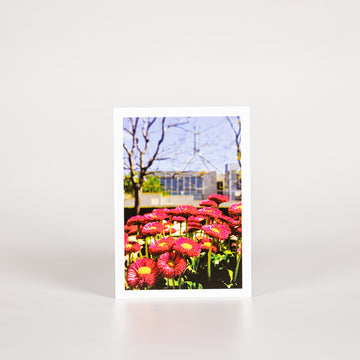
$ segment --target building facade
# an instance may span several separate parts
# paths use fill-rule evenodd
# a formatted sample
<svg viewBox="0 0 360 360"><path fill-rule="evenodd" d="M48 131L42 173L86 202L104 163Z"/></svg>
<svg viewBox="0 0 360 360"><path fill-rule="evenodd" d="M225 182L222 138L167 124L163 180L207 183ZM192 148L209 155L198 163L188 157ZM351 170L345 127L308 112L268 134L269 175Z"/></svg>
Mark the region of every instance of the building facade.
<svg viewBox="0 0 360 360"><path fill-rule="evenodd" d="M170 196L175 195L193 196L194 200L201 200L206 199L210 194L217 193L217 176L215 171L209 172L181 171L183 172L169 171L159 171L152 173L159 178L163 188Z"/></svg>
<svg viewBox="0 0 360 360"><path fill-rule="evenodd" d="M239 168L237 164L226 164L225 166L224 185L224 189L223 193L229 197L230 201L237 200L241 200L241 171L239 171Z"/></svg>

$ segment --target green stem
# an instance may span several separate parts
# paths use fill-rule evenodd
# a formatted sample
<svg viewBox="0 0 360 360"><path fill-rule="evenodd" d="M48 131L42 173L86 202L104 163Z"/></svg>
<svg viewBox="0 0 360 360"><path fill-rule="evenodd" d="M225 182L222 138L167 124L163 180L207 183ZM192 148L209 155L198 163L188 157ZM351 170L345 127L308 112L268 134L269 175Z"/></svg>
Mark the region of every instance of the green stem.
<svg viewBox="0 0 360 360"><path fill-rule="evenodd" d="M176 289L175 284L175 280L173 277L172 281L173 289Z"/></svg>
<svg viewBox="0 0 360 360"><path fill-rule="evenodd" d="M191 258L191 264L192 270L195 270L195 260L192 256Z"/></svg>
<svg viewBox="0 0 360 360"><path fill-rule="evenodd" d="M179 284L179 289L181 289L181 279L182 279L180 274L178 282Z"/></svg>
<svg viewBox="0 0 360 360"><path fill-rule="evenodd" d="M188 218L186 218L186 237L188 237Z"/></svg>
<svg viewBox="0 0 360 360"><path fill-rule="evenodd" d="M149 238L145 237L145 253L147 259L148 257L148 239Z"/></svg>
<svg viewBox="0 0 360 360"><path fill-rule="evenodd" d="M211 242L208 253L208 278L210 284L211 281L211 259L212 249L213 239L211 239Z"/></svg>
<svg viewBox="0 0 360 360"><path fill-rule="evenodd" d="M235 271L233 281L233 283L234 285L237 279L239 267L240 262L241 258L241 252L240 255L237 255L237 261Z"/></svg>

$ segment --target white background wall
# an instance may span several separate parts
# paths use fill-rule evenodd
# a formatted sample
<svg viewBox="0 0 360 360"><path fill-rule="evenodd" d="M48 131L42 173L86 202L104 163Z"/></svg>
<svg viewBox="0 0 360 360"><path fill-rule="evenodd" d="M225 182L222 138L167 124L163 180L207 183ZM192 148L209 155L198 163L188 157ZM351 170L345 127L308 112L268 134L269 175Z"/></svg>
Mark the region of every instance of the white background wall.
<svg viewBox="0 0 360 360"><path fill-rule="evenodd" d="M3 0L0 4L0 280L0 359L117 359L121 357L170 359L201 358L358 359L359 309L359 175L359 120L360 6L358 1L268 1L159 1ZM113 197L112 108L124 106L222 106L247 105L251 107L252 135L253 267L254 298L247 301L208 301L125 303L113 301Z"/></svg>

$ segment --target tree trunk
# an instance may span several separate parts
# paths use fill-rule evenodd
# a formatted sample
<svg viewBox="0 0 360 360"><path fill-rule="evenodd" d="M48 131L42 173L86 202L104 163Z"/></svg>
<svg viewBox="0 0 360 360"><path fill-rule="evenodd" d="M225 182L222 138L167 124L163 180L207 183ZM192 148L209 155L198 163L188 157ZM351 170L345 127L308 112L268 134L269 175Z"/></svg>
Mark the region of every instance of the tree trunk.
<svg viewBox="0 0 360 360"><path fill-rule="evenodd" d="M140 213L140 194L141 186L138 185L140 184L136 184L134 187L134 193L135 201L134 208L136 212L136 215L139 215Z"/></svg>

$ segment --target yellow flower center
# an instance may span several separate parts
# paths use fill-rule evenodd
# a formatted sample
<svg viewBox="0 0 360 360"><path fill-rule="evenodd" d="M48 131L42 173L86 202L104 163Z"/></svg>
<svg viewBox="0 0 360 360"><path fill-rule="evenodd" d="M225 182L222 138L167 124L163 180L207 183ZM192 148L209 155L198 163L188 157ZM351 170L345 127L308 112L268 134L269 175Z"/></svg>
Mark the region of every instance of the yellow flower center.
<svg viewBox="0 0 360 360"><path fill-rule="evenodd" d="M210 247L211 243L209 242L204 242L203 245L209 247Z"/></svg>
<svg viewBox="0 0 360 360"><path fill-rule="evenodd" d="M175 264L173 261L169 261L168 264L169 267L173 268Z"/></svg>
<svg viewBox="0 0 360 360"><path fill-rule="evenodd" d="M220 233L220 230L216 228L212 228L211 230L216 233Z"/></svg>
<svg viewBox="0 0 360 360"><path fill-rule="evenodd" d="M149 267L144 266L146 267L142 267L138 269L137 273L141 275L146 274L150 274L151 272L151 268Z"/></svg>
<svg viewBox="0 0 360 360"><path fill-rule="evenodd" d="M192 245L187 243L183 243L181 246L185 249L189 249L187 250L192 249L193 246Z"/></svg>
<svg viewBox="0 0 360 360"><path fill-rule="evenodd" d="M126 244L126 248L128 249L132 248L132 245L130 244Z"/></svg>
<svg viewBox="0 0 360 360"><path fill-rule="evenodd" d="M160 247L163 247L168 244L166 242L162 242L158 244Z"/></svg>

